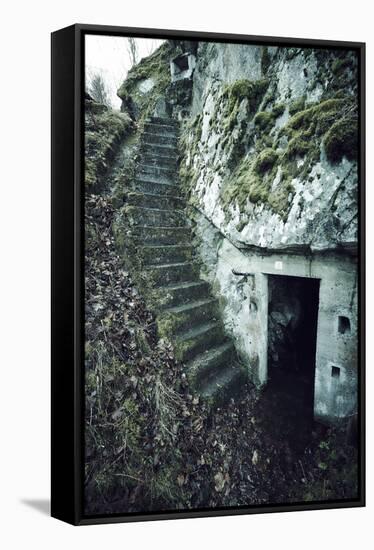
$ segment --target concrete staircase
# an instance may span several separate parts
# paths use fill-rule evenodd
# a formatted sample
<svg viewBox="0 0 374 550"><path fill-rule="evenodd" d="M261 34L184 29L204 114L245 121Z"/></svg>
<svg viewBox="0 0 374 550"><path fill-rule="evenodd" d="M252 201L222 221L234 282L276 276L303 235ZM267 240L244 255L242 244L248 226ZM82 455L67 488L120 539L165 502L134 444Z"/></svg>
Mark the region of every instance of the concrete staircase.
<svg viewBox="0 0 374 550"><path fill-rule="evenodd" d="M177 358L185 363L187 376L194 390L206 399L217 405L234 394L245 381L246 377L243 367L238 362L233 344L225 334L223 324L220 318L217 299L212 296L210 285L199 277L199 265L193 254L191 231L185 211L185 203L178 185L178 125L173 119L153 118L146 121L141 138L138 163L132 192L127 195L124 218L128 227L126 239L132 239L132 250L136 251L141 266L151 288L157 314L158 335L172 340Z"/></svg>

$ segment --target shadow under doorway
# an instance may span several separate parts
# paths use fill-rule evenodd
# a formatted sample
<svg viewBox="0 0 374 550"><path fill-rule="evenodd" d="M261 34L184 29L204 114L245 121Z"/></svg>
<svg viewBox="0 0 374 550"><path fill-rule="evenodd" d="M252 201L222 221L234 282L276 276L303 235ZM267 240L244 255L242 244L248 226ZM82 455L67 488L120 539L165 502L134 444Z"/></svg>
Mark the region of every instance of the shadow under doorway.
<svg viewBox="0 0 374 550"><path fill-rule="evenodd" d="M268 382L263 394L262 404L264 416L272 422L272 431L277 431L279 438L284 441L293 452L302 452L311 440L314 423L314 390L319 293L320 279L287 276L269 275L268 280L269 301L268 306Z"/></svg>

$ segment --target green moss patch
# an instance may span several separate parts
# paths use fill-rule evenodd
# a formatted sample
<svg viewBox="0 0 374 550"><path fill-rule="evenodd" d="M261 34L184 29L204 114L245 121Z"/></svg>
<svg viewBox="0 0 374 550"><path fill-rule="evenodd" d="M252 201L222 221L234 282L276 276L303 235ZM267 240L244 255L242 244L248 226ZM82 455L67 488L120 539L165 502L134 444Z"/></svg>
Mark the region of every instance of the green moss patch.
<svg viewBox="0 0 374 550"><path fill-rule="evenodd" d="M307 157L307 161L315 161L319 157L321 144L324 144L328 160L333 163L339 162L345 156L350 159L354 159L357 153L357 112L353 99L349 97L330 98L296 113L290 119L280 134L287 135L289 141L286 154L289 159L294 159L298 157Z"/></svg>
<svg viewBox="0 0 374 550"><path fill-rule="evenodd" d="M272 112L264 111L258 112L254 119L254 123L260 130L264 130L268 127L272 125L274 120L274 116Z"/></svg>
<svg viewBox="0 0 374 550"><path fill-rule="evenodd" d="M221 101L217 104L217 108L213 116L213 120L216 120L223 105L222 119L223 117L223 128L225 132L230 131L234 128L237 123L237 118L241 102L245 99L247 99L247 115L250 116L255 112L268 86L268 80L265 79L256 81L252 81L245 79L235 81L234 83L225 86L221 95Z"/></svg>
<svg viewBox="0 0 374 550"><path fill-rule="evenodd" d="M345 117L332 125L325 135L324 140L324 146L328 160L332 163L336 163L340 162L344 155L349 160L357 160L358 144L358 127L357 120L353 120L349 117Z"/></svg>
<svg viewBox="0 0 374 550"><path fill-rule="evenodd" d="M236 203L243 214L245 211L248 200L254 204L262 203L266 205L286 221L290 203L288 197L293 195L294 189L292 185L292 176L287 169L287 163L282 163L277 153L271 149L266 149L257 154L243 159L224 188L221 198L222 203L225 209L232 203ZM278 170L279 165L281 168L280 180L276 189L272 191L272 184Z"/></svg>
<svg viewBox="0 0 374 550"><path fill-rule="evenodd" d="M262 174L270 170L274 165L278 158L278 154L271 148L267 148L260 152L256 159L254 166L255 171L259 174Z"/></svg>
<svg viewBox="0 0 374 550"><path fill-rule="evenodd" d="M279 103L273 106L273 110L261 111L257 113L254 119L254 123L256 128L256 132L262 137L265 137L258 133L260 132L269 131L273 127L275 122L278 117L282 115L285 109L285 105L283 103Z"/></svg>
<svg viewBox="0 0 374 550"><path fill-rule="evenodd" d="M278 103L276 104L275 104L272 111L275 119L279 117L284 113L285 109L285 104L283 103Z"/></svg>
<svg viewBox="0 0 374 550"><path fill-rule="evenodd" d="M287 148L286 154L289 159L294 159L298 157L302 157L306 155L310 149L310 144L305 140L298 137L293 137L290 141Z"/></svg>
<svg viewBox="0 0 374 550"><path fill-rule="evenodd" d="M268 197L269 189L256 170L254 160L246 158L242 161L234 172L229 183L225 188L222 195L222 200L226 206L234 202L238 204L242 212L248 199L253 203L262 202L266 202Z"/></svg>
<svg viewBox="0 0 374 550"><path fill-rule="evenodd" d="M239 102L246 98L249 103L250 110L254 111L258 105L269 84L268 80L264 79L255 81L251 81L246 79L242 79L236 81L232 84L225 87L224 94L229 100L228 106L229 110L233 110L238 100Z"/></svg>
<svg viewBox="0 0 374 550"><path fill-rule="evenodd" d="M289 107L289 111L291 115L293 115L299 111L303 110L305 106L305 96L303 96L299 98L291 103Z"/></svg>

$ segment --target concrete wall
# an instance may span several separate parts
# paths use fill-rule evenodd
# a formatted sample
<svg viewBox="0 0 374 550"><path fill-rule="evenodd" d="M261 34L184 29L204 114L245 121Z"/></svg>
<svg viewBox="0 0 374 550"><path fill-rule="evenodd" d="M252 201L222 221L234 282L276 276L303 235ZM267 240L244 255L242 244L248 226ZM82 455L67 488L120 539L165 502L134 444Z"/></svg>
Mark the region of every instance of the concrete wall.
<svg viewBox="0 0 374 550"><path fill-rule="evenodd" d="M332 424L357 411L357 262L351 257L331 254L307 256L292 254L262 254L251 251L240 250L225 238L202 217L196 227L199 250L203 261L202 276L212 283L215 293L220 299L226 329L233 338L239 355L248 369L249 376L258 386L267 382L268 274L320 278L320 294L317 336L314 410L316 419ZM338 322L339 316L349 317L350 331L339 333ZM247 277L237 276L233 274L232 269L239 272L248 272L254 275Z"/></svg>

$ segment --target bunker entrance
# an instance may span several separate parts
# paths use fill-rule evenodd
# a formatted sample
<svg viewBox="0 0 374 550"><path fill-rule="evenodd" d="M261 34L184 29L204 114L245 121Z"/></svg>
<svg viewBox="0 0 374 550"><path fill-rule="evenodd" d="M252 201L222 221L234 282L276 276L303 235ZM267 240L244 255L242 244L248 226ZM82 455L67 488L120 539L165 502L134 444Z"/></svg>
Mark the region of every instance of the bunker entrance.
<svg viewBox="0 0 374 550"><path fill-rule="evenodd" d="M281 425L277 426L285 436L289 435L295 445L307 443L309 439L313 423L314 387L318 310L319 304L319 279L286 276L268 275L268 281L269 301L268 306L268 383L265 392L269 400L276 409L275 413Z"/></svg>

